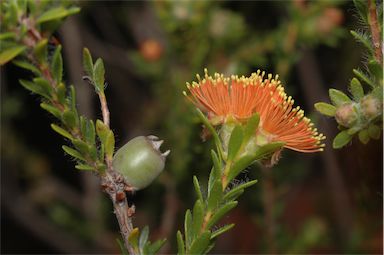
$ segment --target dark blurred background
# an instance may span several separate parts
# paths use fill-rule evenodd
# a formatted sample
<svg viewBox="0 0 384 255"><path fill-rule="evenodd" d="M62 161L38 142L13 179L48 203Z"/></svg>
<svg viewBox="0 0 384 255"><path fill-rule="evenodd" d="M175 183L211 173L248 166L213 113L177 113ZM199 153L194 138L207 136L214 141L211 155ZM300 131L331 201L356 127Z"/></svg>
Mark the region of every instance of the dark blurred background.
<svg viewBox="0 0 384 255"><path fill-rule="evenodd" d="M335 121L314 112L313 103L327 100L327 89L333 87L346 91L354 67L364 68L364 53L348 32L352 29L361 29L352 1L313 1L297 0L290 1L80 1L81 13L67 19L55 36L64 45L65 79L77 87L78 105L81 113L91 118L101 118L97 98L89 85L82 81L82 47L88 47L94 56L103 58L106 66L107 92L111 114L111 125L117 137L117 146L121 146L133 136L155 134L166 141L162 147L171 151L165 170L153 185L129 198L137 207L133 223L139 227L150 226L152 239L167 237L168 241L161 253L175 253L175 234L177 229L181 229L185 210L192 207L195 197L192 186L192 176L197 175L202 180L207 179L211 163L209 157L210 141L202 142L200 135L201 129L190 105L182 94L186 82L194 80L196 72L202 74L205 67L212 73L247 75L259 69L272 73L278 73L288 92L306 112L328 138L325 153L302 154L285 150L279 164L272 169L249 168L238 180L258 179L259 183L245 192L237 208L219 224L234 222L236 227L219 238L212 253L334 253L382 254L383 176L382 141L372 141L365 146L356 140L341 150L332 149L331 143L336 131ZM48 127L53 118L41 109L36 96L32 96L18 84L19 77L28 78L30 74L10 64L1 68L1 253L119 253L116 240L120 235L108 196L100 192L97 176L74 169L74 163L61 149L62 139Z"/></svg>

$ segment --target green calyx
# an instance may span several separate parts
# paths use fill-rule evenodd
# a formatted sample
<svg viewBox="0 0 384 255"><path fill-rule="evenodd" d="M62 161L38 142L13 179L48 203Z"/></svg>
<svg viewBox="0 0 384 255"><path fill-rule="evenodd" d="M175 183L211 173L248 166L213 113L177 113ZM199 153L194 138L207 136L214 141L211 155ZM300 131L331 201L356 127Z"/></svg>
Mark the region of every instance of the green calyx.
<svg viewBox="0 0 384 255"><path fill-rule="evenodd" d="M113 168L117 171L124 177L126 182L136 190L142 189L150 185L154 180L164 169L166 157L170 152L169 150L163 153L161 153L159 149L163 141L154 136L143 137L145 136L140 136L131 140L117 151L113 158Z"/></svg>

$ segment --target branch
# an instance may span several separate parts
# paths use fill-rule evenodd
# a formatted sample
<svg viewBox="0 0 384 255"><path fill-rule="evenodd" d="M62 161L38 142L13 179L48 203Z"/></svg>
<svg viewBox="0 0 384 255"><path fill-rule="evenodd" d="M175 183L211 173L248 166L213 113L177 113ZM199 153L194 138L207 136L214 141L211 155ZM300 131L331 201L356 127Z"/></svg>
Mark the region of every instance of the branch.
<svg viewBox="0 0 384 255"><path fill-rule="evenodd" d="M380 30L377 15L376 6L375 1L371 0L368 0L368 9L369 13L368 17L368 21L372 35L373 47L374 45L375 53L375 57L378 62L378 63L382 64L383 62L382 49L382 45L381 41Z"/></svg>

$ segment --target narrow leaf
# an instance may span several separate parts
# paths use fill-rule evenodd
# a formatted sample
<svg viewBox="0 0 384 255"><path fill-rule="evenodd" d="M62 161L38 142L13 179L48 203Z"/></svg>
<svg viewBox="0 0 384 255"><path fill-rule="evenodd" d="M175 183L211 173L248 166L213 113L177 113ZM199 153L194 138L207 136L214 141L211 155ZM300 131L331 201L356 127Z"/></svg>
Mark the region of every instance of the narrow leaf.
<svg viewBox="0 0 384 255"><path fill-rule="evenodd" d="M123 255L129 255L129 253L127 249L125 247L122 241L121 241L119 238L115 240L117 241L120 248L120 250L122 254Z"/></svg>
<svg viewBox="0 0 384 255"><path fill-rule="evenodd" d="M359 100L364 96L364 91L362 86L359 80L355 78L353 78L350 83L350 88L349 86L350 91L354 98L354 99L358 101Z"/></svg>
<svg viewBox="0 0 384 255"><path fill-rule="evenodd" d="M105 144L107 136L109 132L109 130L108 126L105 125L101 120L97 119L96 122L96 132L102 144Z"/></svg>
<svg viewBox="0 0 384 255"><path fill-rule="evenodd" d="M43 102L43 103L40 104L40 107L52 114L54 116L59 119L61 119L61 111L59 110L55 107L49 104Z"/></svg>
<svg viewBox="0 0 384 255"><path fill-rule="evenodd" d="M371 139L372 138L376 140L380 139L381 131L380 127L376 125L372 124L368 127L368 133Z"/></svg>
<svg viewBox="0 0 384 255"><path fill-rule="evenodd" d="M365 130L361 130L358 135L359 139L363 144L367 144L368 143L370 139L369 134L367 129L363 129Z"/></svg>
<svg viewBox="0 0 384 255"><path fill-rule="evenodd" d="M88 49L86 48L84 48L83 51L83 67L85 71L85 73L93 79L93 62L92 57Z"/></svg>
<svg viewBox="0 0 384 255"><path fill-rule="evenodd" d="M63 136L71 140L73 140L73 138L71 134L67 131L60 127L55 124L51 124L51 128L58 133Z"/></svg>
<svg viewBox="0 0 384 255"><path fill-rule="evenodd" d="M318 111L322 114L328 116L334 116L336 112L336 107L330 104L325 103L323 102L319 102L314 105L317 111Z"/></svg>
<svg viewBox="0 0 384 255"><path fill-rule="evenodd" d="M110 130L106 138L105 145L105 153L108 158L112 158L113 156L115 145L115 140L114 133Z"/></svg>
<svg viewBox="0 0 384 255"><path fill-rule="evenodd" d="M46 98L49 99L49 95L47 94L45 90L38 85L32 82L25 80L19 80L20 84L25 88L35 94L37 94Z"/></svg>
<svg viewBox="0 0 384 255"><path fill-rule="evenodd" d="M240 125L237 125L233 130L230 137L228 147L228 161L232 161L236 156L237 155L242 144L244 135L242 128Z"/></svg>
<svg viewBox="0 0 384 255"><path fill-rule="evenodd" d="M180 231L178 231L177 234L177 241L178 253L176 254L180 255L184 255L185 253L185 247L182 235Z"/></svg>
<svg viewBox="0 0 384 255"><path fill-rule="evenodd" d="M62 115L62 119L65 125L69 127L69 128L73 128L77 126L78 122L77 116L75 114L72 110L65 110Z"/></svg>
<svg viewBox="0 0 384 255"><path fill-rule="evenodd" d="M66 8L60 6L60 7L55 8L47 11L41 15L40 16L36 21L38 24L41 23L54 20L63 18L67 16L75 13L81 10L80 9L75 7L70 9L71 10L65 9Z"/></svg>
<svg viewBox="0 0 384 255"><path fill-rule="evenodd" d="M76 150L67 146L63 145L62 148L67 154L75 158L80 160L85 161L85 158Z"/></svg>
<svg viewBox="0 0 384 255"><path fill-rule="evenodd" d="M30 71L37 75L40 75L41 73L37 67L30 63L25 61L13 60L13 62L11 62L17 66Z"/></svg>
<svg viewBox="0 0 384 255"><path fill-rule="evenodd" d="M46 63L47 59L47 48L48 40L45 38L38 42L34 49L34 53L40 64L41 63Z"/></svg>
<svg viewBox="0 0 384 255"><path fill-rule="evenodd" d="M342 131L334 138L333 143L333 148L336 149L342 148L344 146L349 143L352 138L352 136L348 134L349 133L345 130L343 131Z"/></svg>
<svg viewBox="0 0 384 255"><path fill-rule="evenodd" d="M372 80L368 78L365 74L360 71L356 69L353 69L353 73L361 80L368 84L369 85L373 88L375 88L376 85L371 81Z"/></svg>
<svg viewBox="0 0 384 255"><path fill-rule="evenodd" d="M238 202L237 201L234 201L227 203L218 209L213 215L210 219L207 224L207 229L209 229L213 227L219 220L231 210L237 206Z"/></svg>
<svg viewBox="0 0 384 255"><path fill-rule="evenodd" d="M192 235L195 237L199 235L202 227L204 216L204 211L203 204L201 200L197 200L194 205L192 219L193 217L192 231Z"/></svg>
<svg viewBox="0 0 384 255"><path fill-rule="evenodd" d="M370 71L371 75L375 76L377 80L382 81L383 77L383 67L375 60L370 60L368 63L369 73Z"/></svg>
<svg viewBox="0 0 384 255"><path fill-rule="evenodd" d="M3 50L0 54L0 65L3 65L15 58L17 56L21 54L27 48L24 46L17 46Z"/></svg>
<svg viewBox="0 0 384 255"><path fill-rule="evenodd" d="M149 245L148 252L149 255L153 255L157 253L165 243L166 241L166 239L160 239L162 240L158 240L152 244ZM144 254L146 254L145 252Z"/></svg>
<svg viewBox="0 0 384 255"><path fill-rule="evenodd" d="M237 192L241 190L243 190L247 188L252 186L258 182L258 180L253 180L239 185L233 188L225 194L223 198L224 200L228 200L230 198Z"/></svg>
<svg viewBox="0 0 384 255"><path fill-rule="evenodd" d="M244 132L244 141L247 142L255 133L257 129L259 124L260 118L258 113L255 113L248 121L245 127Z"/></svg>
<svg viewBox="0 0 384 255"><path fill-rule="evenodd" d="M224 225L226 226L222 227L219 229L213 232L211 236L211 240L224 233L231 229L236 225L234 224L227 224L229 225Z"/></svg>
<svg viewBox="0 0 384 255"><path fill-rule="evenodd" d="M98 93L100 92L103 93L104 91L105 76L105 72L104 65L102 59L98 58L100 59L97 59L93 68L93 77L95 84L95 88Z"/></svg>
<svg viewBox="0 0 384 255"><path fill-rule="evenodd" d="M193 235L192 234L192 215L190 210L189 209L186 211L185 218L184 226L185 230L185 242L188 250L191 244Z"/></svg>
<svg viewBox="0 0 384 255"><path fill-rule="evenodd" d="M373 46L370 40L367 35L361 34L352 30L351 32L350 30L351 35L359 42L368 50L370 54L374 54L374 51Z"/></svg>
<svg viewBox="0 0 384 255"><path fill-rule="evenodd" d="M51 66L53 78L54 78L57 84L58 84L62 81L63 71L63 62L61 52L61 45L59 45L55 50L54 54L53 54Z"/></svg>
<svg viewBox="0 0 384 255"><path fill-rule="evenodd" d="M86 155L90 154L89 153L89 148L87 144L83 141L79 139L74 139L72 142L74 146L75 146L77 150L79 150L81 154Z"/></svg>
<svg viewBox="0 0 384 255"><path fill-rule="evenodd" d="M188 254L203 254L203 253L208 246L210 241L210 237L211 235L210 231L206 231L202 233L192 244Z"/></svg>
<svg viewBox="0 0 384 255"><path fill-rule="evenodd" d="M58 100L61 104L66 104L66 88L64 84L62 83L60 83L57 87L56 89Z"/></svg>
<svg viewBox="0 0 384 255"><path fill-rule="evenodd" d="M207 210L212 212L213 211L218 207L222 200L223 193L221 180L219 179L217 179L214 184L212 188L209 193L207 200Z"/></svg>
<svg viewBox="0 0 384 255"><path fill-rule="evenodd" d="M335 106L339 106L345 103L347 103L351 102L351 99L349 97L339 90L333 89L329 89L329 96L332 102Z"/></svg>
<svg viewBox="0 0 384 255"><path fill-rule="evenodd" d="M199 182L197 177L195 176L193 176L193 182L195 190L196 193L198 198L200 201L204 201L203 198Z"/></svg>

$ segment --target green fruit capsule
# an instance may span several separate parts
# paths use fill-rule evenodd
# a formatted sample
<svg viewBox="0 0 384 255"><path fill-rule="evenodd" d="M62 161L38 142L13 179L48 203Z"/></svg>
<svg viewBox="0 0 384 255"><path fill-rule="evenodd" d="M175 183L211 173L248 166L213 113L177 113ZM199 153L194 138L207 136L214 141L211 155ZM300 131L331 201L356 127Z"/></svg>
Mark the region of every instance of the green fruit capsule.
<svg viewBox="0 0 384 255"><path fill-rule="evenodd" d="M161 173L164 168L166 157L170 152L169 150L163 153L161 153L159 149L163 141L158 139L156 136L141 136L134 138L127 143L116 152L113 159L113 165L114 169L123 175L126 182L132 186L136 191L144 188L151 184L156 177Z"/></svg>

